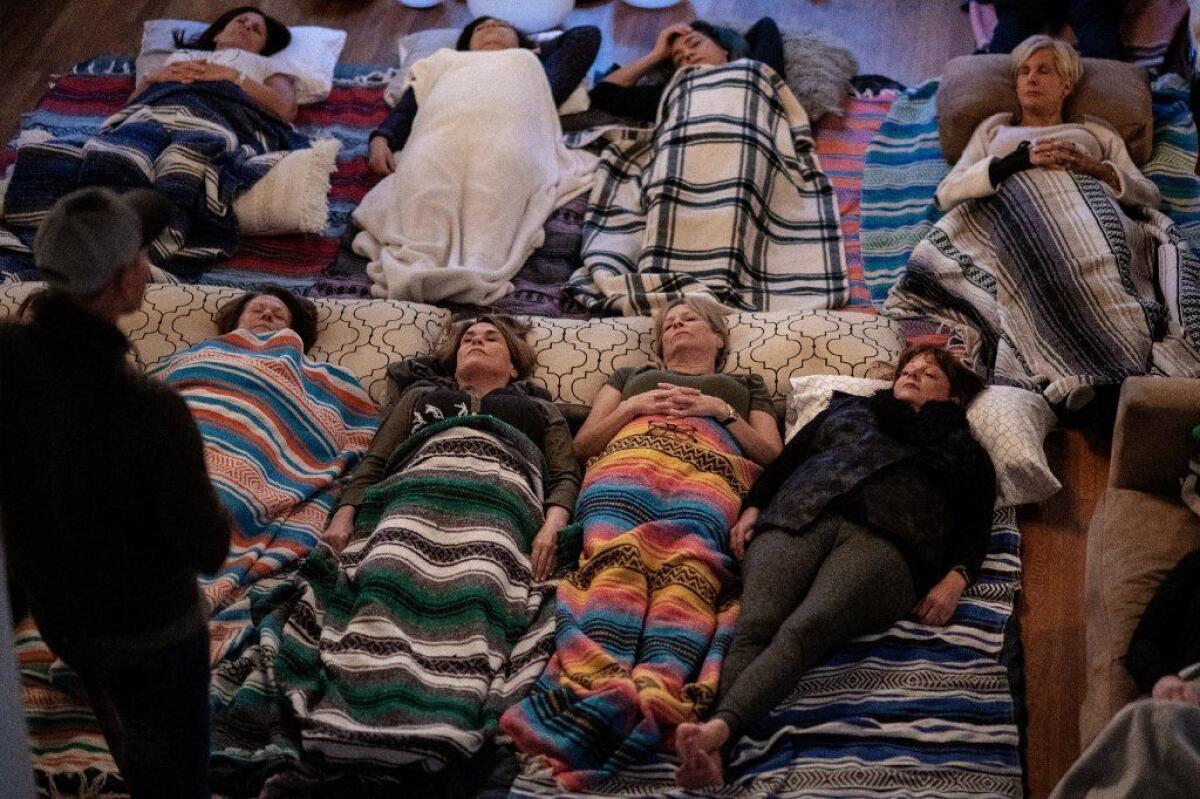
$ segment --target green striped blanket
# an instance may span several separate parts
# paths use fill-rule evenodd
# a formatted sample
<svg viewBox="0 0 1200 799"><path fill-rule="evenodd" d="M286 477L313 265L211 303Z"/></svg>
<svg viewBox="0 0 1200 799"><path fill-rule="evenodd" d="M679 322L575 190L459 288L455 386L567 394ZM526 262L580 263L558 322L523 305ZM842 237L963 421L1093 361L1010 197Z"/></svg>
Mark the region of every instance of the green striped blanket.
<svg viewBox="0 0 1200 799"><path fill-rule="evenodd" d="M553 645L552 603L546 603L547 586L532 582L528 548L542 521L543 455L527 438L494 417L470 416L442 420L415 433L392 459L389 476L368 492L358 514L355 538L340 556L320 545L290 580L281 580L269 601L275 607L259 627L261 637L237 658L220 664L214 677L214 776L218 790L257 791L266 778L295 790L295 782L324 781L345 772L381 776L403 766L436 772L479 751L495 730L500 713L524 694L542 669Z"/></svg>

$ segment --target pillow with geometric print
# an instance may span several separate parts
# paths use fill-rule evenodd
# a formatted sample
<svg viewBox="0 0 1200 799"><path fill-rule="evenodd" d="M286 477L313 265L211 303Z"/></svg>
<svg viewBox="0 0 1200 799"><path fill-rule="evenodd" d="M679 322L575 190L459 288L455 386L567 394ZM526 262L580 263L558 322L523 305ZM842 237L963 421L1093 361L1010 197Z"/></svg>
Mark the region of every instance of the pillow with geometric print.
<svg viewBox="0 0 1200 799"><path fill-rule="evenodd" d="M1041 502L1061 489L1061 484L1049 468L1043 447L1044 438L1057 423L1054 413L1041 395L1024 389L1004 386L989 386L975 398L967 410L967 419L976 438L989 454L997 476L996 508ZM891 385L891 381L835 375L805 375L791 378L792 391L788 399L786 437L788 439L829 405L834 390L865 397Z"/></svg>

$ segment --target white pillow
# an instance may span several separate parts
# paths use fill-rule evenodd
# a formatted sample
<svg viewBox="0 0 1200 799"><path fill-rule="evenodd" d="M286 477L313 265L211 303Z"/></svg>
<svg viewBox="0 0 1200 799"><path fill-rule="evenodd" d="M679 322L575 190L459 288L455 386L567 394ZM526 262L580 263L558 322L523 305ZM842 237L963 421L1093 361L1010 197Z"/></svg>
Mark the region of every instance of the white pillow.
<svg viewBox="0 0 1200 799"><path fill-rule="evenodd" d="M235 199L234 208L242 235L254 235L289 233L322 233L327 225L330 175L336 167L336 158L342 146L340 140L331 138L314 141L311 147L289 152L246 192Z"/></svg>
<svg viewBox="0 0 1200 799"><path fill-rule="evenodd" d="M967 412L968 421L975 436L991 457L997 476L997 507L1036 503L1048 498L1061 489L1061 484L1051 471L1045 457L1042 441L1056 423L1055 415L1041 395L1024 389L1001 386L989 386L973 401ZM890 381L835 375L805 375L791 378L792 392L788 399L786 439L790 439L796 431L827 407L834 391L866 396L891 385Z"/></svg>
<svg viewBox="0 0 1200 799"><path fill-rule="evenodd" d="M461 32L458 28L435 28L408 34L398 40L399 65L385 92L385 101L390 107L398 103L406 88L406 77L412 64L435 53L440 49L453 49ZM560 116L588 111L590 105L589 86L586 77L557 109ZM532 40L539 44L550 41L561 35L562 31L553 31L530 36Z"/></svg>
<svg viewBox="0 0 1200 799"><path fill-rule="evenodd" d="M288 47L267 59L279 63L279 73L294 75L297 79L296 90L298 104L306 104L320 102L327 98L332 88L334 71L348 35L342 30L312 26L289 27L292 37ZM140 51L135 66L138 75L149 75L159 70L175 50L174 33L181 30L185 38L192 38L205 30L209 23L183 20L159 19L145 21Z"/></svg>

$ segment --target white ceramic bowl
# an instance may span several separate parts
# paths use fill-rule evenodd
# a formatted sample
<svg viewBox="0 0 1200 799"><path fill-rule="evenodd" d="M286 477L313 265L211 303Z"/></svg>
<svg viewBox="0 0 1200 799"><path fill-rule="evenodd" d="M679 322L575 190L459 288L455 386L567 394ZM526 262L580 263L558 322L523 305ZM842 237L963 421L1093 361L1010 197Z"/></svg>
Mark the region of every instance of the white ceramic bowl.
<svg viewBox="0 0 1200 799"><path fill-rule="evenodd" d="M649 9L663 9L678 4L681 0L624 0L627 4L638 8Z"/></svg>
<svg viewBox="0 0 1200 799"><path fill-rule="evenodd" d="M574 8L574 0L467 0L467 5L473 17L490 16L505 20L520 30L527 33L535 33L559 26Z"/></svg>
<svg viewBox="0 0 1200 799"><path fill-rule="evenodd" d="M401 4L412 8L423 9L432 7L440 4L443 0L398 0Z"/></svg>

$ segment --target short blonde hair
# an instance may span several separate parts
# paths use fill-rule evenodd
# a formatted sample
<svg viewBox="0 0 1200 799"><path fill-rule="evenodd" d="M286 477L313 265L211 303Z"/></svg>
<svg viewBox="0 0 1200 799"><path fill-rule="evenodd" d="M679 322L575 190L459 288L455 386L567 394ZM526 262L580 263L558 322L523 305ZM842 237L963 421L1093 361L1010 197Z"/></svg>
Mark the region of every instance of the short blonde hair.
<svg viewBox="0 0 1200 799"><path fill-rule="evenodd" d="M1083 73L1082 62L1075 48L1069 42L1044 34L1036 34L1029 37L1016 46L1012 51L1010 68L1014 80L1023 64L1035 53L1043 49L1052 49L1055 67L1060 77L1066 81L1072 90L1078 85Z"/></svg>
<svg viewBox="0 0 1200 799"><path fill-rule="evenodd" d="M470 327L478 323L487 323L493 325L500 333L505 342L518 379L526 379L532 375L537 357L532 348L525 338L530 327L507 315L486 313L481 315L452 320L448 325L447 333L434 353L435 358L446 372L452 375L456 372L458 352L465 334Z"/></svg>
<svg viewBox="0 0 1200 799"><path fill-rule="evenodd" d="M717 334L722 342L716 356L715 369L719 373L724 367L729 346L729 332L724 318L727 311L724 307L704 297L690 295L672 300L655 316L652 346L653 352L661 362L664 358L662 342L662 336L666 317L671 310L682 305L687 306L705 321L713 332Z"/></svg>

